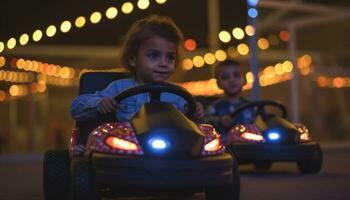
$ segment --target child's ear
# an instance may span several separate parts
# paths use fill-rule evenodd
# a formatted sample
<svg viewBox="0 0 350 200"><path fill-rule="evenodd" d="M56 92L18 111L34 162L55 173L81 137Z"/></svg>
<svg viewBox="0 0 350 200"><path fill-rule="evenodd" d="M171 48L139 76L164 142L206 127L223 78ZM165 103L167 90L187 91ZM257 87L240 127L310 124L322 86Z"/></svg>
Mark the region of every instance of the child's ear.
<svg viewBox="0 0 350 200"><path fill-rule="evenodd" d="M242 75L242 81L241 79L242 83L242 86L244 86L247 82L246 76L244 75Z"/></svg>
<svg viewBox="0 0 350 200"><path fill-rule="evenodd" d="M128 60L130 66L131 66L135 67L136 65L136 60L135 56L130 56Z"/></svg>
<svg viewBox="0 0 350 200"><path fill-rule="evenodd" d="M221 83L218 79L216 79L216 83L219 89L223 89Z"/></svg>

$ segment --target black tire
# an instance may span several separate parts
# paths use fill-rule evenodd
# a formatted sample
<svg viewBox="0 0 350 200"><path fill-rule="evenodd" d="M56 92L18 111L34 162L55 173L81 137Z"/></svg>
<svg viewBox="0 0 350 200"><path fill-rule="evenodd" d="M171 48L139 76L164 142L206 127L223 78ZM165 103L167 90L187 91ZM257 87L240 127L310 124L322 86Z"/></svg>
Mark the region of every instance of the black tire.
<svg viewBox="0 0 350 200"><path fill-rule="evenodd" d="M86 158L75 158L72 162L71 168L72 176L72 182L71 186L72 196L73 200L99 200L101 199L97 189L94 176L91 169L91 165L88 159Z"/></svg>
<svg viewBox="0 0 350 200"><path fill-rule="evenodd" d="M306 174L312 174L319 173L322 167L323 159L323 154L319 146L318 146L316 151L316 155L313 159L305 160L301 160L297 162L297 165L300 172Z"/></svg>
<svg viewBox="0 0 350 200"><path fill-rule="evenodd" d="M235 156L231 156L233 157L232 177L232 182L221 186L211 187L205 188L205 192L206 198L208 200L239 200L240 198L240 177L239 173L237 160L236 160Z"/></svg>
<svg viewBox="0 0 350 200"><path fill-rule="evenodd" d="M69 155L68 150L52 150L45 152L44 156L43 165L43 184L44 196L45 200L56 200L69 199L69 178L70 180L69 171Z"/></svg>
<svg viewBox="0 0 350 200"><path fill-rule="evenodd" d="M271 168L272 164L272 162L268 161L258 161L254 163L254 166L256 170L267 170Z"/></svg>

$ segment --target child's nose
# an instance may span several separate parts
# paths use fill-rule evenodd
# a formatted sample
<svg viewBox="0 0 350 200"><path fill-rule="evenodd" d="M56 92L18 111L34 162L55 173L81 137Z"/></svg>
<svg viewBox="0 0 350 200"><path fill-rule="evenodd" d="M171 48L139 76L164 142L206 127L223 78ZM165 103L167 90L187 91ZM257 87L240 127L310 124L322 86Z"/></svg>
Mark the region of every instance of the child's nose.
<svg viewBox="0 0 350 200"><path fill-rule="evenodd" d="M168 63L167 62L167 58L166 57L162 57L160 61L160 66L162 67L166 67Z"/></svg>

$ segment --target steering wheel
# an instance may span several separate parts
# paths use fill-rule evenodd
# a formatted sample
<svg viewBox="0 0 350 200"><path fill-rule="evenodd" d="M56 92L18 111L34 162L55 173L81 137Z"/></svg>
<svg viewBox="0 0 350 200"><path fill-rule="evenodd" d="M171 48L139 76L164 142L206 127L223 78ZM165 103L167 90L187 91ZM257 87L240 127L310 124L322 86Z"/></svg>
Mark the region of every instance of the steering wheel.
<svg viewBox="0 0 350 200"><path fill-rule="evenodd" d="M265 106L272 106L278 108L281 112L281 116L282 118L286 118L287 116L287 111L284 105L281 104L275 101L269 100L262 100L258 101L255 101L247 103L237 108L230 116L233 118L235 118L238 114L239 113L249 108L257 108L256 116L260 114L261 115L263 116L267 114L265 110Z"/></svg>
<svg viewBox="0 0 350 200"><path fill-rule="evenodd" d="M149 102L160 102L160 94L165 92L175 94L183 98L187 103L187 109L186 114L187 116L191 116L195 113L196 107L196 102L194 98L188 91L181 87L168 83L148 83L150 84L145 84L132 87L123 91L116 96L115 99L117 103L119 103L126 98L139 94L144 93L150 93L151 98Z"/></svg>

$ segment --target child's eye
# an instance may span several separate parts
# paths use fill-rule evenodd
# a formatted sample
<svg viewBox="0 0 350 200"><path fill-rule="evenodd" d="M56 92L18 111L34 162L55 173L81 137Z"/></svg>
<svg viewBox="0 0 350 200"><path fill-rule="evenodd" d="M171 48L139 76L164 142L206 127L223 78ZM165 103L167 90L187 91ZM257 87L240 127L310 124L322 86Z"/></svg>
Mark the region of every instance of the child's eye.
<svg viewBox="0 0 350 200"><path fill-rule="evenodd" d="M172 62L173 61L176 59L176 55L170 54L168 55L167 56L167 60Z"/></svg>
<svg viewBox="0 0 350 200"><path fill-rule="evenodd" d="M150 53L147 55L150 59L155 60L160 56L159 53L153 52L151 53Z"/></svg>
<svg viewBox="0 0 350 200"><path fill-rule="evenodd" d="M234 77L236 78L240 78L241 77L241 73L237 72L238 73L234 73Z"/></svg>
<svg viewBox="0 0 350 200"><path fill-rule="evenodd" d="M224 75L220 76L220 79L223 80L227 80L228 78L228 76L227 75Z"/></svg>

